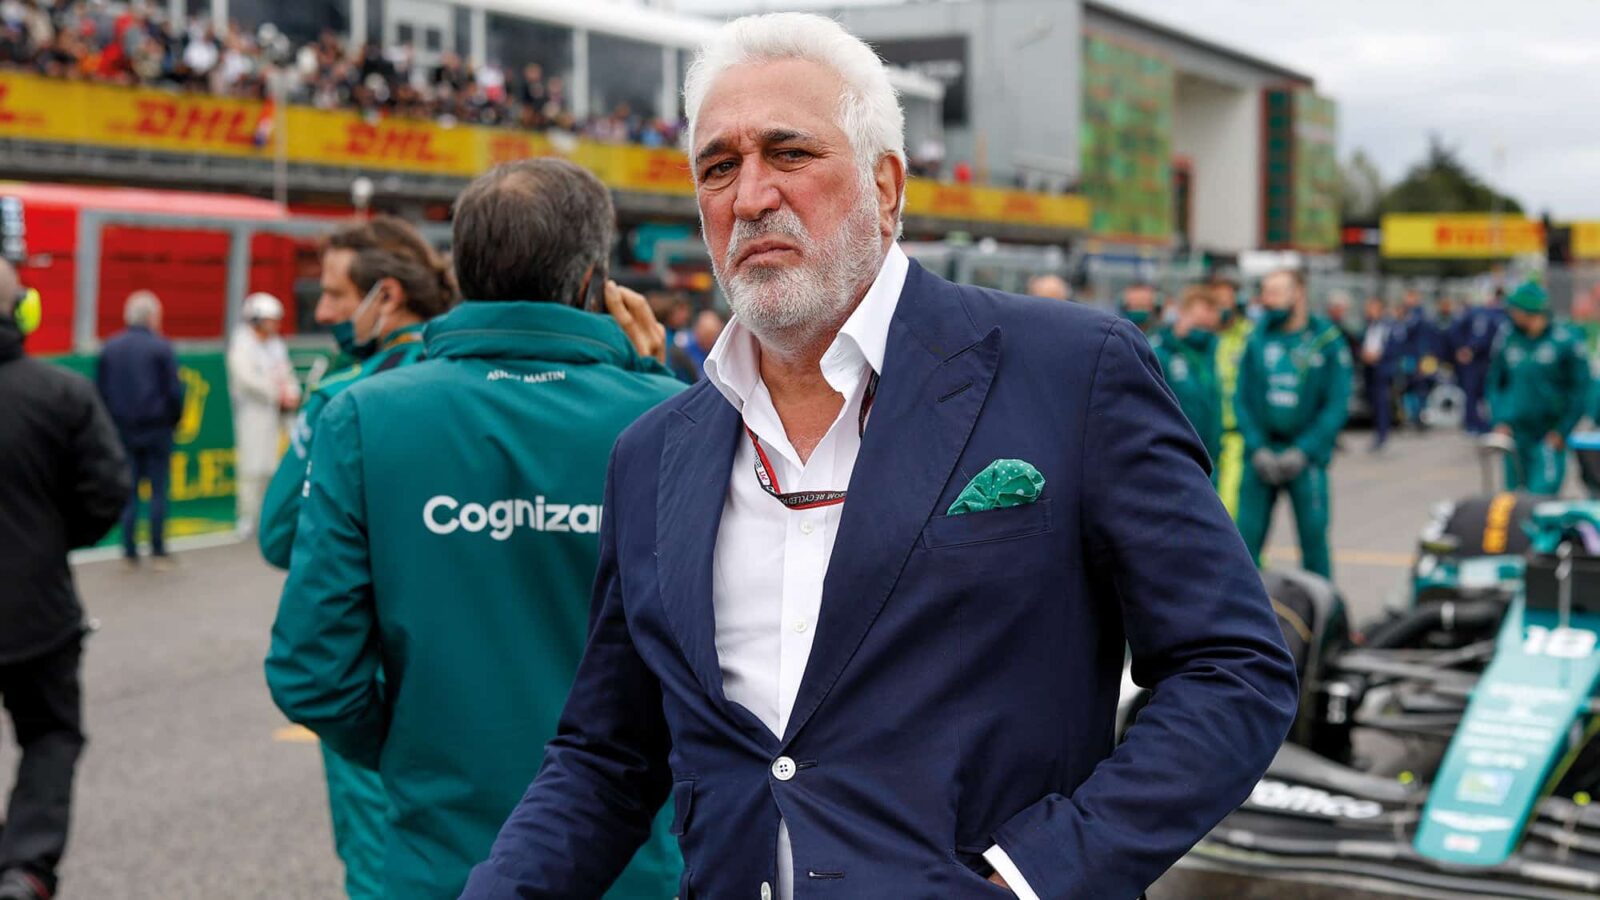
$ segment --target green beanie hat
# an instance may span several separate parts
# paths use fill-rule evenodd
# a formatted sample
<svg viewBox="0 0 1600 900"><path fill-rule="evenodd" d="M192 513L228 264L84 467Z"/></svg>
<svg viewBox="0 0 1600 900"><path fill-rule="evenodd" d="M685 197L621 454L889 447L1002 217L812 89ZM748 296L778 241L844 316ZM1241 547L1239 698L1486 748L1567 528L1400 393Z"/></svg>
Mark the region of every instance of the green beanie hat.
<svg viewBox="0 0 1600 900"><path fill-rule="evenodd" d="M1546 314L1549 310L1549 303L1548 296L1543 287L1531 281L1520 285L1507 299L1507 306L1534 314Z"/></svg>

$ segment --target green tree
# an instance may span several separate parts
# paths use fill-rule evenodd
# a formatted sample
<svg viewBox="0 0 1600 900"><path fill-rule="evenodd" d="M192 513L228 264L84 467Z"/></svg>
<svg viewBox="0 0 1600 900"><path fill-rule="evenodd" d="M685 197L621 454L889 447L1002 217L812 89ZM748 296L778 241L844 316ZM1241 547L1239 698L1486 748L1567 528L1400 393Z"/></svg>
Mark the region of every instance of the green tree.
<svg viewBox="0 0 1600 900"><path fill-rule="evenodd" d="M1384 197L1384 187L1381 174L1375 164L1364 150L1357 149L1345 164L1340 167L1340 209L1342 222L1351 223L1375 223Z"/></svg>
<svg viewBox="0 0 1600 900"><path fill-rule="evenodd" d="M1382 213L1443 213L1462 212L1520 214L1524 211L1518 200L1497 191L1474 173L1460 160L1458 150L1447 145L1437 134L1430 136L1427 157L1384 193L1379 208ZM1489 270L1494 263L1490 260L1385 260L1385 271L1400 275L1469 276Z"/></svg>

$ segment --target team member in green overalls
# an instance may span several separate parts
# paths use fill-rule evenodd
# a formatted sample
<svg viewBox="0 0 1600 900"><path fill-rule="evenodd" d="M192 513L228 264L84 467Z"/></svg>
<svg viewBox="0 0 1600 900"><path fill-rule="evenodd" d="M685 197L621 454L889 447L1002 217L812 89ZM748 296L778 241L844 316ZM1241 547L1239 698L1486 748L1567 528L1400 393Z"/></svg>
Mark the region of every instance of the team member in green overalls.
<svg viewBox="0 0 1600 900"><path fill-rule="evenodd" d="M341 351L359 362L321 381L311 392L291 431L291 443L266 492L258 535L263 556L278 568L292 568L291 556L312 439L321 414L335 395L368 377L414 363L423 357L422 329L427 320L448 310L458 299L446 265L411 225L392 217L381 216L342 229L330 237L322 255L322 293L314 313L319 324L332 326ZM345 867L347 896L357 899L382 897L382 871L388 802L377 771L344 758L324 744L323 751L335 847Z"/></svg>
<svg viewBox="0 0 1600 900"><path fill-rule="evenodd" d="M1140 280L1131 284L1124 288L1118 307L1120 314L1140 329L1148 339L1162 324L1162 311L1158 293L1154 285Z"/></svg>
<svg viewBox="0 0 1600 900"><path fill-rule="evenodd" d="M428 360L346 388L328 404L317 425L290 570L265 669L273 699L289 718L310 728L340 755L379 770L392 808L386 826L383 895L396 900L456 897L539 769L585 647L609 453L616 438L638 415L683 388L658 361L640 356L618 322L645 329L651 354L662 350L664 335L643 299L607 283L603 292L615 319L580 308L600 281L615 222L608 192L594 176L563 159L541 158L506 164L475 180L455 203L453 253L464 303L425 329ZM608 896L620 900L658 900L675 895L682 865L664 816Z"/></svg>
<svg viewBox="0 0 1600 900"><path fill-rule="evenodd" d="M1331 563L1327 537L1329 514L1327 469L1338 433L1347 419L1352 367L1348 349L1339 329L1322 317L1310 314L1303 278L1297 270L1281 270L1266 277L1262 284L1263 315L1260 328L1247 344L1241 363L1235 408L1248 464L1243 474L1238 522L1246 544L1259 563L1279 490L1289 492L1301 548L1303 569L1331 578Z"/></svg>
<svg viewBox="0 0 1600 900"><path fill-rule="evenodd" d="M1591 378L1581 336L1569 323L1552 321L1547 294L1541 286L1530 281L1513 292L1506 302L1512 327L1502 329L1493 354L1486 387L1491 419L1496 430L1514 439L1515 451L1506 461L1506 488L1552 495L1559 494L1565 477L1567 438L1586 410Z"/></svg>
<svg viewBox="0 0 1600 900"><path fill-rule="evenodd" d="M1197 285L1187 288L1179 304L1177 321L1151 338L1152 349L1181 408L1203 443L1213 462L1213 483L1217 478L1216 462L1221 453L1222 433L1222 403L1216 363L1218 315L1213 292L1207 287Z"/></svg>
<svg viewBox="0 0 1600 900"><path fill-rule="evenodd" d="M1219 493L1229 514L1237 519L1240 490L1244 465L1244 446L1234 411L1239 365L1247 342L1256 327L1245 313L1235 276L1227 272L1218 272L1210 282L1221 320L1216 359L1219 386L1221 390L1222 430L1221 452L1215 464L1215 477Z"/></svg>

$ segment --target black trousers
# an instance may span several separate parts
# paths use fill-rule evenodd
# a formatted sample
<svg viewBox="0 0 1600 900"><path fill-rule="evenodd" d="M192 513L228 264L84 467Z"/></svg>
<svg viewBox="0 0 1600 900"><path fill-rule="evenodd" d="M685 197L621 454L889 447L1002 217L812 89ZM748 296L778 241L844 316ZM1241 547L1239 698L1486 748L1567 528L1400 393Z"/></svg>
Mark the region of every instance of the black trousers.
<svg viewBox="0 0 1600 900"><path fill-rule="evenodd" d="M22 752L4 826L0 833L0 871L20 867L44 881L53 893L56 885L56 869L64 852L68 836L72 787L77 760L86 741L81 728L80 664L82 651L81 639L76 639L46 655L18 663L0 665L0 694Z"/></svg>

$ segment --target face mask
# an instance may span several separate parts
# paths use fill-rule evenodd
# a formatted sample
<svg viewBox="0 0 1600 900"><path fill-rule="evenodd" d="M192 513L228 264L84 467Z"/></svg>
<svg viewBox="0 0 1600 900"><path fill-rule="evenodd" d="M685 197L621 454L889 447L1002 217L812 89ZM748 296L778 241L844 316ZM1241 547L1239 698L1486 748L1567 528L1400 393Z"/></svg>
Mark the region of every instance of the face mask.
<svg viewBox="0 0 1600 900"><path fill-rule="evenodd" d="M1148 323L1151 315L1150 311L1146 310L1129 310L1124 307L1121 311L1123 316L1129 321L1142 328Z"/></svg>
<svg viewBox="0 0 1600 900"><path fill-rule="evenodd" d="M381 334L381 318L372 337L363 341L358 338L355 322L378 296L382 280L374 284L350 318L333 326L332 332L337 344L342 352L358 360L368 359L378 351L377 334Z"/></svg>
<svg viewBox="0 0 1600 900"><path fill-rule="evenodd" d="M1182 339L1187 346L1200 351L1208 351L1215 343L1217 339L1214 333L1198 328L1190 330Z"/></svg>
<svg viewBox="0 0 1600 900"><path fill-rule="evenodd" d="M1293 310L1288 308L1283 309L1263 308L1262 321L1269 330L1279 330L1288 323L1293 314Z"/></svg>

